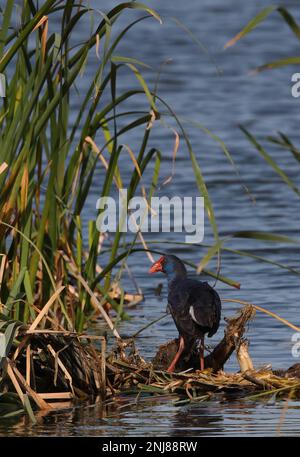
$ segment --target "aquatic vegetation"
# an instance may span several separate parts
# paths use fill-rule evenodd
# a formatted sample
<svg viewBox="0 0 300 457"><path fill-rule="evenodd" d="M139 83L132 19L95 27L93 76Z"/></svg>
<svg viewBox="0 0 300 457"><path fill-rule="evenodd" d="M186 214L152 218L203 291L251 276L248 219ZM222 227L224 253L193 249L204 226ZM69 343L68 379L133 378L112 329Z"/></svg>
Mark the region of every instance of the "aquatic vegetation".
<svg viewBox="0 0 300 457"><path fill-rule="evenodd" d="M0 50L0 73L6 76L6 97L2 99L0 114L0 289L1 312L6 318L27 323L33 322L40 310L63 285L49 312L58 324L71 331L82 331L89 320L99 313L98 306L93 305L91 293L96 294L106 309L114 308L120 318L127 316L123 308L125 299L136 301L142 298L139 292L131 297L123 291L120 280L128 256L133 253L136 241L143 241L142 251L148 249L140 231L121 253L119 252L126 241L120 227L106 245L104 236L96 228L97 210L86 228L83 216L84 207L96 174L101 171L102 181L98 184L100 197L106 197L123 187L122 162L133 164L128 189L128 200L140 192L148 202L155 191L158 182L162 153L157 148L151 147L150 138L156 122L165 122L164 117L173 119L179 132L167 127L167 135L175 135L174 161L179 144L179 134L186 144L199 191L204 198L206 210L216 239L218 233L212 205L199 165L188 137L180 120L155 90L150 90L141 72L146 64L130 57L117 54L118 46L135 25L145 20L162 21L157 13L141 3L135 2L120 3L107 14L96 12L83 4L79 6L73 1L47 0L38 10L33 2L26 3L16 12L13 7L14 2L8 0L2 13L3 21ZM135 154L131 147L120 142L123 134L136 129L141 133L141 141ZM80 21L89 20L97 25L80 42L74 35ZM87 71L90 58L97 63L97 69L78 94L78 86L83 73ZM123 91L117 90L117 82L122 70L132 75L132 86ZM129 9L137 11L137 19L121 29L117 21ZM129 110L126 102L137 100L141 105L141 96L144 100L144 111ZM151 174L149 188L146 192L142 179L148 168ZM53 23L59 24L58 31L52 31Z"/></svg>
<svg viewBox="0 0 300 457"><path fill-rule="evenodd" d="M70 403L74 399L83 400L101 395L102 401L109 402L118 396L124 394L130 395L133 401L146 395L172 395L177 404L206 401L216 399L238 399L250 400L270 395L274 398L299 398L300 389L299 372L299 363L287 370L272 371L271 367L265 367L255 370L248 352L248 345L243 335L248 324L255 317L255 311L252 305L246 305L239 314L228 319L224 336L215 348L205 358L205 370L199 371L199 353L192 354L190 360L179 360L177 372L169 373L167 368L178 348L178 340L169 341L158 348L157 354L151 362L146 362L135 346L135 338L117 339L112 349L107 350L105 337L58 330L29 328L8 322L4 331L10 334L8 356L5 361L7 376L1 379L0 417L9 417L26 412L35 423L34 411L41 410L46 412ZM227 373L223 368L227 360L235 352L241 369L239 373ZM11 383L14 387L17 394L11 392Z"/></svg>
<svg viewBox="0 0 300 457"><path fill-rule="evenodd" d="M173 167L180 140L185 142L199 194L204 197L205 208L215 241L208 249L198 265L191 266L235 288L240 288L239 282L206 268L209 261L221 251L228 249L224 245L230 238L239 237L287 242L287 237L252 231L235 233L220 240L212 203L197 159L183 123L172 109L159 95L157 88L150 89L142 74L146 64L118 53L118 47L135 25L145 20L161 21L159 15L147 6L133 1L121 3L107 13L96 13L80 2L47 0L38 9L33 1L24 2L16 14L13 1L7 0L3 9L0 45L0 73L6 76L6 97L2 99L0 113L0 350L0 396L1 414L7 416L26 411L34 422L34 408L48 409L50 402L80 398L99 393L103 396L112 396L128 387L150 392L184 391L190 399L199 397L198 387L209 375L209 383L230 388L237 383L253 386L253 380L265 375L254 374L252 380L214 374L174 374L174 378L144 362L130 342L131 356L126 355L126 341L122 341L109 311L113 309L118 318L126 318L125 305L142 299L141 293L129 294L124 291L120 280L129 255L139 252L160 253L147 247L159 243L159 239L145 242L140 231L130 243L119 229L107 247L103 234L96 229L97 212L85 228L83 210L97 173L101 170L99 197L106 197L123 186L122 163L127 162L131 165L128 190L128 200L139 193L148 201L155 192L159 180L162 152L151 144L151 134L157 123L175 122L176 129L165 129L174 140ZM107 354L105 337L90 336L87 329L90 321L100 316L106 322L108 333L118 339L117 353ZM131 147L121 142L122 135L137 129L141 134L141 140L134 154ZM79 39L74 36L77 25L86 18L91 18L91 32ZM99 65L84 89L79 79L89 67L90 58ZM235 165L224 143L200 124L194 125L218 143L229 160ZM117 85L122 71L127 71L132 77L132 84L122 92ZM129 10L136 10L138 17L121 29L119 20ZM269 260L245 252L230 250L265 263ZM144 188L143 175L148 170L151 174L149 189ZM139 111L128 108L127 102L137 102L140 107L142 98L143 108ZM298 151L281 137L282 142L298 157ZM300 274L296 269L277 264L281 268ZM289 388L298 387L296 381L286 381ZM52 31L53 19L60 26L56 32ZM277 386L270 373L272 388Z"/></svg>
<svg viewBox="0 0 300 457"><path fill-rule="evenodd" d="M125 244L119 227L109 246L104 249L104 237L96 228L97 211L88 226L84 227L83 210L96 173L101 170L103 178L99 185L99 197L107 197L114 190L123 188L122 162L126 161L133 164L128 189L128 199L141 192L146 200L152 196L158 183L162 152L148 143L156 122L163 122L165 117L174 119L178 130L167 128L168 134L175 138L173 162L178 148L180 135L186 144L197 186L205 201L205 207L216 239L218 234L211 201L198 163L185 129L172 109L159 95L156 87L151 91L142 74L145 63L118 54L118 47L135 25L146 20L162 21L157 13L142 3L130 1L119 4L106 14L74 1L47 0L39 7L33 1L25 2L15 10L13 1L7 0L1 12L0 66L1 84L6 80L5 97L1 99L0 120L0 279L1 371L1 383L10 380L10 388L15 390L31 416L31 405L27 395L34 399L39 398L30 384L30 375L26 380L8 356L12 350L20 352L28 339L28 332L60 332L80 336L91 320L100 316L106 321L109 332L119 338L118 332L107 311L113 308L119 318L126 317L124 303L142 300L141 294L125 294L120 279L128 257L132 252L148 250L141 232L119 253L120 247ZM141 131L141 141L135 154L131 147L120 142L122 135L135 129ZM118 87L120 71L127 71L132 77L132 86L121 92ZM82 89L80 78L88 69L90 59L97 63L97 69ZM137 18L125 26L119 26L119 18L129 10L136 10ZM81 22L90 20L90 27L85 36L76 37L75 30ZM149 168L152 175L147 193L142 182L143 173ZM48 348L49 362L53 357L59 365L56 349L51 345L53 352ZM136 101L142 106L141 110L129 109L127 103ZM137 239L143 242L143 247L134 249ZM27 358L34 357L34 351L28 350ZM120 268L114 278L112 273L113 268Z"/></svg>

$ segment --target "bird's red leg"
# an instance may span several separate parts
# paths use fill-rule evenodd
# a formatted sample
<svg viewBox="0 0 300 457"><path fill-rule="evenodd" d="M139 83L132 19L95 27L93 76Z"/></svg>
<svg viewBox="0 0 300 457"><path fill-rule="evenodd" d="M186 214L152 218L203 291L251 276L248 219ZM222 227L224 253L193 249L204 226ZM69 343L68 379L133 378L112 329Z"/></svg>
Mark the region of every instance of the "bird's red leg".
<svg viewBox="0 0 300 457"><path fill-rule="evenodd" d="M175 356L167 370L167 372L171 373L174 371L176 364L178 361L184 349L184 341L183 337L180 336L180 339L179 348Z"/></svg>
<svg viewBox="0 0 300 457"><path fill-rule="evenodd" d="M204 336L202 336L200 340L200 369L201 371L204 370Z"/></svg>

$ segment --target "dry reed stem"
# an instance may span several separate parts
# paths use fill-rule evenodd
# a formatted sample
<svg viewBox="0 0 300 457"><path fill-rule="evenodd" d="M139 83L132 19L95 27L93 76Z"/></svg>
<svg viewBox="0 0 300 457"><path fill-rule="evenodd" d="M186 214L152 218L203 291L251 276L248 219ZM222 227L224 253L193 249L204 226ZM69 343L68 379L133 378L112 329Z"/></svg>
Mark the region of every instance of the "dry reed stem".
<svg viewBox="0 0 300 457"><path fill-rule="evenodd" d="M29 342L30 337L29 335L25 335L25 336L19 344L16 349L13 355L12 360L16 360L24 348L27 344L28 340Z"/></svg>
<svg viewBox="0 0 300 457"><path fill-rule="evenodd" d="M264 380L262 379L257 378L253 375L249 373L245 372L243 375L244 379L245 379L250 382L257 386L262 388L264 390L269 390L273 387L271 385Z"/></svg>
<svg viewBox="0 0 300 457"><path fill-rule="evenodd" d="M29 331L29 329L26 333L27 335L44 334L58 335L67 336L78 336L76 332L73 332L65 330L60 330L42 329L35 329L37 330Z"/></svg>
<svg viewBox="0 0 300 457"><path fill-rule="evenodd" d="M8 168L8 164L5 162L3 162L0 166L0 175Z"/></svg>
<svg viewBox="0 0 300 457"><path fill-rule="evenodd" d="M113 324L109 316L95 295L92 291L87 283L81 275L77 270L77 268L73 263L70 258L69 258L64 254L62 254L64 259L68 264L74 276L82 285L90 296L91 300L91 302L96 309L100 311L105 320L109 327L112 331L115 337L119 340L121 340L121 338L117 330Z"/></svg>
<svg viewBox="0 0 300 457"><path fill-rule="evenodd" d="M66 400L75 398L74 397L74 395L70 392L53 392L49 393L38 393L39 397L45 400L59 400L66 399Z"/></svg>
<svg viewBox="0 0 300 457"><path fill-rule="evenodd" d="M1 287L4 275L5 268L7 259L7 256L5 254L1 254L2 256L2 258L0 268L0 287Z"/></svg>
<svg viewBox="0 0 300 457"><path fill-rule="evenodd" d="M31 346L29 343L28 346L26 348L26 381L29 386L30 386L31 382Z"/></svg>
<svg viewBox="0 0 300 457"><path fill-rule="evenodd" d="M12 369L8 359L7 360L7 373L12 382L19 397L23 405L25 404L23 391L22 390L20 386Z"/></svg>
<svg viewBox="0 0 300 457"><path fill-rule="evenodd" d="M264 308L257 305L252 304L248 302L236 299L222 299L223 302L229 302L238 303L244 305L249 305L258 310L273 317L291 328L298 332L300 332L300 328L291 323L287 320L268 310Z"/></svg>
<svg viewBox="0 0 300 457"><path fill-rule="evenodd" d="M60 359L57 352L56 353L50 344L48 344L47 347L49 351L54 358L56 367L59 366L63 372L66 378L69 382L71 390L74 396L75 396L73 387L72 378L72 377ZM57 369L55 369L55 370L57 374Z"/></svg>
<svg viewBox="0 0 300 457"><path fill-rule="evenodd" d="M51 406L41 398L39 396L27 383L23 376L22 375L9 359L7 359L8 363L8 364L13 371L17 378L24 388L32 398L40 409L51 409Z"/></svg>
<svg viewBox="0 0 300 457"><path fill-rule="evenodd" d="M102 397L105 398L106 394L106 339L104 338L102 338L101 343L101 389Z"/></svg>
<svg viewBox="0 0 300 457"><path fill-rule="evenodd" d="M172 153L172 158L171 173L168 177L164 179L161 185L161 187L162 187L168 184L172 181L175 174L175 168L176 158L180 143L180 137L177 131L172 127L168 125L165 125L174 133L175 137L174 145Z"/></svg>
<svg viewBox="0 0 300 457"><path fill-rule="evenodd" d="M88 136L84 138L86 143L90 144L94 152L96 152L97 155L101 161L106 171L108 171L109 165L104 156L103 155L102 150L100 150L96 144L92 139L92 138ZM118 189L122 188L122 184L118 179L114 172L113 179Z"/></svg>
<svg viewBox="0 0 300 457"><path fill-rule="evenodd" d="M29 334L33 332L46 314L47 314L51 306L56 300L62 291L63 290L65 289L65 286L61 286L58 290L56 290L54 294L51 297L46 304L42 309L34 321L29 328L27 332Z"/></svg>
<svg viewBox="0 0 300 457"><path fill-rule="evenodd" d="M248 341L246 340L242 340L236 349L236 354L237 358L240 368L241 372L244 372L249 370L253 370L253 363L249 354L248 349Z"/></svg>
<svg viewBox="0 0 300 457"><path fill-rule="evenodd" d="M65 331L64 327L59 323L57 317L51 309L49 309L49 311L45 318L47 320L52 324L52 326L56 328L60 328L61 330ZM41 309L36 306L37 305L31 304L31 307L38 313L40 313ZM52 317L50 317L50 315L51 313Z"/></svg>

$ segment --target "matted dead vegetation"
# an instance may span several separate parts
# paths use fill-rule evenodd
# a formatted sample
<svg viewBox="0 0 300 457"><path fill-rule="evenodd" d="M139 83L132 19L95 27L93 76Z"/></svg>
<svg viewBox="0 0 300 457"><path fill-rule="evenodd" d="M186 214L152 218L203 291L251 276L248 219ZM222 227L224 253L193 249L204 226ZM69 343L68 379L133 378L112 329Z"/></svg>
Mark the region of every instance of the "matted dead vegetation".
<svg viewBox="0 0 300 457"><path fill-rule="evenodd" d="M9 355L2 362L2 375L0 403L6 416L20 413L24 409L34 419L34 409L51 410L60 402L89 398L100 394L103 401L124 393L133 394L175 394L180 397L177 403L204 401L222 396L233 399L242 397L252 399L271 394L279 397L300 398L300 365L298 364L286 371L273 371L269 366L255 371L248 350L248 345L243 336L248 322L254 318L255 313L251 305L247 305L235 316L226 320L227 324L223 338L205 358L205 371L200 371L197 366L199 358L197 352L182 358L177 372L170 374L165 370L177 349L177 340L172 340L159 347L157 353L151 362L146 362L137 349L134 338L126 339L117 338L113 348L108 351L104 337L62 331L30 329L20 326L12 337L20 342L16 346L12 345ZM239 373L226 373L223 366L234 351L241 367ZM14 391L18 394L19 402L15 401Z"/></svg>

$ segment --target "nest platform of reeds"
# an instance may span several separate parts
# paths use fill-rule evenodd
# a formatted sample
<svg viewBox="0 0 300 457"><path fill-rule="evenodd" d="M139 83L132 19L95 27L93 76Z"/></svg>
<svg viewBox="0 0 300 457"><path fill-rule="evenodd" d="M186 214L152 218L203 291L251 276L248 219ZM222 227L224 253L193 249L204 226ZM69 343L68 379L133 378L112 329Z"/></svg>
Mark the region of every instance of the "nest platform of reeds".
<svg viewBox="0 0 300 457"><path fill-rule="evenodd" d="M2 362L2 379L0 400L2 411L10 415L26 410L34 419L34 409L51 410L59 405L59 402L69 402L75 399L86 399L100 394L103 401L123 393L142 394L177 394L180 402L202 401L222 396L231 399L243 397L252 399L260 396L272 394L281 397L300 398L300 364L295 365L286 371L273 371L268 367L255 370L248 352L248 345L243 336L247 324L254 316L255 310L249 305L243 308L238 315L228 319L223 338L205 359L205 371L199 371L197 351L187 357L183 357L175 373L168 373L166 369L177 350L177 340L173 340L162 345L151 362L146 362L141 356L135 345L135 339L119 339L111 351L107 351L105 338L61 331L43 330L31 332L22 326L15 338L21 341ZM228 359L235 350L241 370L237 373L226 373L223 367Z"/></svg>

